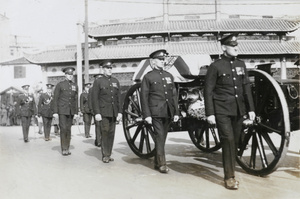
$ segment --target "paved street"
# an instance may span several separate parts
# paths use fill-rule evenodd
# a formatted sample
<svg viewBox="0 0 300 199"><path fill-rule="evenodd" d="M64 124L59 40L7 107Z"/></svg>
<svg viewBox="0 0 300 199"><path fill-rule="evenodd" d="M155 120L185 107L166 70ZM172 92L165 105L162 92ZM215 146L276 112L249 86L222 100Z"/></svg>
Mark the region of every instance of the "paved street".
<svg viewBox="0 0 300 199"><path fill-rule="evenodd" d="M47 142L43 140L43 136L37 133L37 127L30 126L30 143L23 143L21 127L0 127L0 197L4 199L78 199L91 199L95 198L116 199L168 199L190 199L231 198L256 199L260 198L269 199L300 199L300 170L299 166L300 158L300 131L293 132L288 153L282 166L275 172L266 177L258 177L247 174L241 168L237 168L237 178L240 182L240 190L234 191L225 189L223 183L223 174L220 151L208 154L200 151L193 145L186 132L169 133L166 146L167 162L170 169L169 174L161 174L153 169L153 159L146 160L138 158L130 149L123 134L122 126L118 124L112 158L116 160L108 164L102 163L100 149L94 146L94 133L92 138L88 139L83 136L83 126L72 126L71 156L62 156L60 149L60 139L51 133L52 141ZM91 131L94 132L94 126Z"/></svg>

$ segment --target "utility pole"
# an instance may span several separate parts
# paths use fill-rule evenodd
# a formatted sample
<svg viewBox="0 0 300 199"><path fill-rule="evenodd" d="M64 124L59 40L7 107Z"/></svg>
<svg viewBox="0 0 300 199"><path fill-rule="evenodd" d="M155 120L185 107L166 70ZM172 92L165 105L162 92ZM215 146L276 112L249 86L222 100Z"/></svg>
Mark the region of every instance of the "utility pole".
<svg viewBox="0 0 300 199"><path fill-rule="evenodd" d="M77 77L78 93L78 97L82 92L82 53L81 38L81 34L82 28L81 30L82 23L81 25L78 21L77 26L77 54L76 58L77 72ZM79 101L79 97L78 98Z"/></svg>
<svg viewBox="0 0 300 199"><path fill-rule="evenodd" d="M88 0L85 0L85 20L84 24L85 38L85 42L84 65L84 82L87 83L89 82L89 53L88 36Z"/></svg>

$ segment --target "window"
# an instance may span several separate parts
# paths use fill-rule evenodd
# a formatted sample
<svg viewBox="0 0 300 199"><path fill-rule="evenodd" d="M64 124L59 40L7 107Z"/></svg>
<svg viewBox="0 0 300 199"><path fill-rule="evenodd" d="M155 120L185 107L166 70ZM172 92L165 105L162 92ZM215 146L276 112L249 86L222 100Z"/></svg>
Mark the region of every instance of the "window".
<svg viewBox="0 0 300 199"><path fill-rule="evenodd" d="M122 64L121 66L122 68L126 68L127 67L126 64Z"/></svg>
<svg viewBox="0 0 300 199"><path fill-rule="evenodd" d="M15 79L20 78L25 78L26 76L26 68L22 66L14 66L14 77Z"/></svg>

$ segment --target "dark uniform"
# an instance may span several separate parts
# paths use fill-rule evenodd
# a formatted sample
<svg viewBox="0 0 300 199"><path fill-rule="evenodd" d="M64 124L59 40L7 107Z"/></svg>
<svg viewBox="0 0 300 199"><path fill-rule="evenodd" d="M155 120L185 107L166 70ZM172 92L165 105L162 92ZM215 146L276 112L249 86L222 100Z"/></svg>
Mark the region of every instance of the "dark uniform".
<svg viewBox="0 0 300 199"><path fill-rule="evenodd" d="M68 155L70 154L69 149L71 137L71 129L73 118L76 113L77 116L78 112L78 88L76 84L72 81L66 79L63 81L58 83L55 88L54 92L53 105L53 110L54 114L58 114L59 116L60 137L61 139L61 147L63 154L64 155ZM75 68L69 67L63 70L66 74L70 73L70 74L74 72Z"/></svg>
<svg viewBox="0 0 300 199"><path fill-rule="evenodd" d="M95 116L92 105L92 100L88 100L88 104L94 118L95 128L95 143L94 141L95 146L100 147L101 145L101 136L100 121L96 121ZM93 88L92 86L89 90L88 97L89 99L93 99ZM94 76L95 80L102 76L102 74L97 74L95 75Z"/></svg>
<svg viewBox="0 0 300 199"><path fill-rule="evenodd" d="M80 109L82 114L83 112L83 118L85 130L85 137L87 138L91 137L90 134L90 130L92 118L92 112L89 105L89 100L90 102L89 95L89 91L84 90L82 94L80 96ZM91 84L92 83L87 83L86 82L85 87L90 88Z"/></svg>
<svg viewBox="0 0 300 199"><path fill-rule="evenodd" d="M41 94L38 105L38 115L41 116L42 116L43 122L44 131L45 141L47 141L51 140L50 137L51 126L52 122L53 114L53 103L52 98L53 100L53 94L49 92L46 92ZM47 84L47 89L52 89L54 85L50 84Z"/></svg>
<svg viewBox="0 0 300 199"><path fill-rule="evenodd" d="M154 68L153 70L147 73L144 77L142 81L141 88L141 101L143 118L152 117L152 124L154 129L154 133L152 134L153 140L154 138L156 152L155 157L155 169L159 169L163 166L166 167L165 150L165 144L167 135L171 121L174 115L179 115L177 93L175 85L173 76L168 72ZM163 56L167 52L163 50L159 50L151 54L149 58L156 58L156 56ZM162 171L163 173L168 172L166 170Z"/></svg>
<svg viewBox="0 0 300 199"><path fill-rule="evenodd" d="M241 135L243 118L247 113L254 110L254 106L245 63L235 57L230 57L223 55L221 59L217 60L209 66L205 79L205 85L204 94L206 115L208 116L215 115L216 122L222 145L222 153L224 172L224 180L234 179L235 163L236 154ZM232 35L220 41L224 45L232 45L225 42L231 42L233 35ZM234 41L232 46L236 46L238 42ZM238 189L238 185L233 188Z"/></svg>
<svg viewBox="0 0 300 199"><path fill-rule="evenodd" d="M107 163L114 160L109 156L111 156L113 145L115 133L116 119L119 113L121 113L121 101L120 86L119 81L115 78L104 74L103 76L95 80L93 84L93 95L92 100L93 110L95 115L100 114L102 118L100 122L101 140L102 158L103 162ZM106 68L111 68L112 62L107 61L102 64L103 68L108 67Z"/></svg>
<svg viewBox="0 0 300 199"><path fill-rule="evenodd" d="M28 137L29 129L31 122L32 116L37 114L35 113L37 113L35 101L33 95L28 93L29 92L24 92L26 93L23 93L18 96L17 109L17 113L20 118L21 116L21 120L23 135L24 142L29 142ZM29 88L29 85L25 85L21 87L24 89L24 90Z"/></svg>

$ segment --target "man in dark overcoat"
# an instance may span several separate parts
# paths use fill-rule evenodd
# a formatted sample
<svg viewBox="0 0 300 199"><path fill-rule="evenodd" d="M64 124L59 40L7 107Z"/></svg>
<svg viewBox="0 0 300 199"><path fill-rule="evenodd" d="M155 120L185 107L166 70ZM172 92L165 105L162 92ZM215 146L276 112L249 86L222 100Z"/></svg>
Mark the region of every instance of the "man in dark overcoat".
<svg viewBox="0 0 300 199"><path fill-rule="evenodd" d="M165 58L168 54L166 50L163 49L152 52L150 55L150 62L153 70L147 73L144 77L141 84L141 99L142 111L143 117L148 124L152 124L155 132L151 134L155 143L155 153L154 168L158 170L162 173L167 173L169 170L166 164L165 151L165 144L169 127L171 121L177 122L179 118L178 101L177 91L174 83L174 79L172 75L168 72L164 70L165 64Z"/></svg>
<svg viewBox="0 0 300 199"><path fill-rule="evenodd" d="M21 116L21 123L22 127L23 135L24 142L29 142L28 136L30 124L31 124L32 116L37 114L37 111L35 102L33 94L29 93L29 85L23 85L22 87L24 92L22 93L18 96L18 100L16 108L17 108L17 113L20 118Z"/></svg>
<svg viewBox="0 0 300 199"><path fill-rule="evenodd" d="M252 95L245 63L237 58L238 52L237 34L231 34L225 36L220 40L223 53L222 57L211 64L208 69L205 79L205 87L204 91L205 105L207 120L210 125L216 125L220 136L222 147L222 155L225 187L229 189L238 189L239 183L235 178L235 163L238 145L239 145L242 128L242 124L245 116L251 120L255 120L255 115Z"/></svg>
<svg viewBox="0 0 300 199"><path fill-rule="evenodd" d="M54 91L53 104L53 117L59 119L60 134L61 142L62 155L66 156L67 155L71 155L71 152L69 150L71 138L71 130L73 118L78 118L78 88L76 84L72 81L73 79L75 68L71 67L63 68L63 72L65 73L65 79L57 84Z"/></svg>
<svg viewBox="0 0 300 199"><path fill-rule="evenodd" d="M121 109L121 101L120 86L119 82L116 78L112 77L112 61L103 61L102 66L104 75L95 80L93 84L93 92L92 103L93 109L95 116L95 121L100 121L101 140L102 162L107 163L114 160L111 156L115 134L116 120L120 120L122 118Z"/></svg>
<svg viewBox="0 0 300 199"><path fill-rule="evenodd" d="M91 111L94 119L95 129L95 143L94 141L95 146L100 147L101 145L101 136L100 121L96 121L94 111L93 113L92 100L88 100L88 104ZM89 99L93 99L93 88L92 86L89 90L88 97ZM95 80L94 81L102 76L104 74L95 74L94 77Z"/></svg>
<svg viewBox="0 0 300 199"><path fill-rule="evenodd" d="M81 93L80 98L80 108L81 112L83 115L83 119L85 132L85 136L86 138L90 138L91 137L90 132L92 117L92 112L89 105L89 90L91 87L91 83L86 83L84 87L84 91Z"/></svg>
<svg viewBox="0 0 300 199"><path fill-rule="evenodd" d="M51 140L50 135L52 121L53 115L53 93L52 93L54 85L52 84L46 84L47 90L46 92L41 94L38 105L38 114L39 118L40 116L42 117L44 130L45 141L49 141Z"/></svg>

